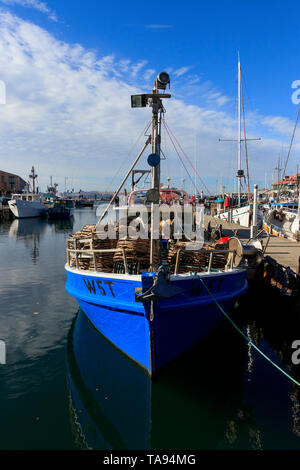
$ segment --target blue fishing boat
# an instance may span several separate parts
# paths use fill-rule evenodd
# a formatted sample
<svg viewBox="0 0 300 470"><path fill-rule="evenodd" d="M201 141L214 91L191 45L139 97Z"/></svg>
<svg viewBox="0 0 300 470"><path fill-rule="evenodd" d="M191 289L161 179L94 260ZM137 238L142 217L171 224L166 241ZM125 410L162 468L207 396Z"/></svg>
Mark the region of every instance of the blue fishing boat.
<svg viewBox="0 0 300 470"><path fill-rule="evenodd" d="M161 231L155 238L155 208L161 201L160 165L161 127L165 110L161 99L171 97L165 91L171 80L166 72L162 72L156 79L152 94L131 96L132 108L152 106L152 132L112 199L102 214L97 226L87 226L67 239L67 262L65 267L67 274L66 291L77 300L84 313L97 330L116 347L146 370L150 376L156 374L160 368L197 344L216 328L224 318L221 309L229 312L237 300L247 289L247 271L241 251L235 248L239 244L233 243L233 249L224 249L215 244L206 244L193 248L190 237L183 235L181 240L178 233L162 240ZM153 150L148 159L152 175L152 186L146 195L147 202L144 206L149 219L149 238L131 239L128 234L121 236L122 217L115 224L118 228L115 238L100 238L98 230L132 171L150 142ZM126 229L132 221L129 215L130 208L122 206L128 216ZM169 201L172 211L176 207ZM120 207L115 207L117 213Z"/></svg>

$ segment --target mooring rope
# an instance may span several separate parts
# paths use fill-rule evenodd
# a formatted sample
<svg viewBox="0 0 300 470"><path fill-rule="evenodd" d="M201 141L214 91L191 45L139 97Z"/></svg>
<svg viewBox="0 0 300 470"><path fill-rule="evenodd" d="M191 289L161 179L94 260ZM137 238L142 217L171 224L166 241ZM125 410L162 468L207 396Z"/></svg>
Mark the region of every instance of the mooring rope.
<svg viewBox="0 0 300 470"><path fill-rule="evenodd" d="M234 322L224 310L221 306L217 300L213 295L210 290L206 285L202 278L200 276L200 280L208 293L220 310L223 314L230 322L234 327L244 338L252 347L256 350L267 360L275 367L293 382L300 387L300 383L297 381L286 372L279 366L276 364L265 354L252 342Z"/></svg>

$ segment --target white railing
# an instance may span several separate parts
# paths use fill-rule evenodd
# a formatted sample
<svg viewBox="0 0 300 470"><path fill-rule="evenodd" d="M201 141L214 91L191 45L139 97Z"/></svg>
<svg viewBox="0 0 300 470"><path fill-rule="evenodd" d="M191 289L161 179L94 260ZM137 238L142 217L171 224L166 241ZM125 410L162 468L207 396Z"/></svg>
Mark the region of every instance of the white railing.
<svg viewBox="0 0 300 470"><path fill-rule="evenodd" d="M123 256L125 274L129 274L126 252L126 248L97 249L92 248L93 239L71 239L66 240L67 262L68 266L72 267L71 260L72 255L74 255L76 269L80 269L79 264L79 258L86 258L93 259L95 272L97 272L97 266L96 253L112 253L121 252ZM204 249L197 249L185 250L185 247L180 247L176 254L176 259L175 263L174 274L178 274L180 263L180 255L183 250L187 252L199 252L202 254L209 254L209 258L208 262L207 271L209 273L211 272L215 254L220 254L227 255L226 265L223 269L226 271L233 268L235 250L217 249L210 250ZM86 244L89 243L89 248L78 248L78 244ZM69 247L68 243L73 243L75 247ZM83 254L86 256L81 256Z"/></svg>
<svg viewBox="0 0 300 470"><path fill-rule="evenodd" d="M67 256L67 265L71 267L71 254L75 254L75 261L76 269L79 269L79 265L78 260L81 257L80 254L91 254L90 258L93 258L95 271L97 271L97 267L96 256L97 253L110 253L121 252L123 256L125 274L128 274L128 266L125 248L98 249L95 249L92 247L93 239L71 239L73 238L67 240L66 244ZM87 248L78 248L78 243L82 244L83 243L89 243L91 247ZM71 248L67 245L70 243L74 243L75 247ZM86 258L88 257L84 256Z"/></svg>
<svg viewBox="0 0 300 470"><path fill-rule="evenodd" d="M236 255L236 251L234 250L216 249L212 250L200 249L194 249L192 250L187 250L189 251L193 251L193 252L197 251L202 253L205 254L209 253L210 254L209 259L207 270L207 272L211 272L214 254L227 254L229 255L225 267L225 271L226 271L233 268L234 256L235 253ZM176 260L175 265L174 274L178 274L178 271L180 263L179 261L181 252L186 249L184 247L180 247L182 248L179 248L176 254Z"/></svg>

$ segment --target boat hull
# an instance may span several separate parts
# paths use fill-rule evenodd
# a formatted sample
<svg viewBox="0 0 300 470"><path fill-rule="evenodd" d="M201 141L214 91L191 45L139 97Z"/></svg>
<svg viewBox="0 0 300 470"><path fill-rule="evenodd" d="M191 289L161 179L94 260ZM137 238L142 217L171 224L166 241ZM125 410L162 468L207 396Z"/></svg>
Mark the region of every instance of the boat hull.
<svg viewBox="0 0 300 470"><path fill-rule="evenodd" d="M25 201L17 199L16 200L12 200L8 202L11 211L16 218L21 218L40 217L45 215L46 211L44 204L40 201Z"/></svg>
<svg viewBox="0 0 300 470"><path fill-rule="evenodd" d="M251 207L252 206L248 205L247 206L243 206L236 209L232 209L231 214L230 211L224 211L224 212L217 215L215 217L225 221L229 222L231 217L233 223L236 223L246 227L250 227L250 215Z"/></svg>
<svg viewBox="0 0 300 470"><path fill-rule="evenodd" d="M234 305L237 298L247 290L246 270L242 269L236 271L194 276L173 276L171 284L181 290L179 294L166 298L145 302L136 302L135 291L144 292L152 287L155 273L146 273L139 275L108 274L77 270L66 265L68 279L66 285L66 289L71 296L75 297L83 311L95 328L119 349L145 369L150 375L154 375L163 366L194 346L220 324L224 317L216 301L228 312ZM208 293L200 279L200 276L214 297L214 300Z"/></svg>
<svg viewBox="0 0 300 470"><path fill-rule="evenodd" d="M55 210L57 209L50 208L48 211L48 216L50 219L57 220L63 220L68 219L74 216L74 209L72 208L65 208L62 210Z"/></svg>

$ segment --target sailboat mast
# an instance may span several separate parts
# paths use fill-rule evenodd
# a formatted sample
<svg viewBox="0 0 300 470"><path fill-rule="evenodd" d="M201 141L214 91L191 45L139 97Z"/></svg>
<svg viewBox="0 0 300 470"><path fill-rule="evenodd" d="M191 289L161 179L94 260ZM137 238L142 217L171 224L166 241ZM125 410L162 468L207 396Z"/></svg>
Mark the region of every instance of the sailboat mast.
<svg viewBox="0 0 300 470"><path fill-rule="evenodd" d="M240 206L241 200L241 71L240 58L238 54L238 176L238 206Z"/></svg>
<svg viewBox="0 0 300 470"><path fill-rule="evenodd" d="M197 153L197 133L195 133L195 140L194 157L194 165L195 169L194 174L194 181L195 193L195 197L196 195L196 190L197 186L196 179L197 163L197 157L196 159Z"/></svg>

